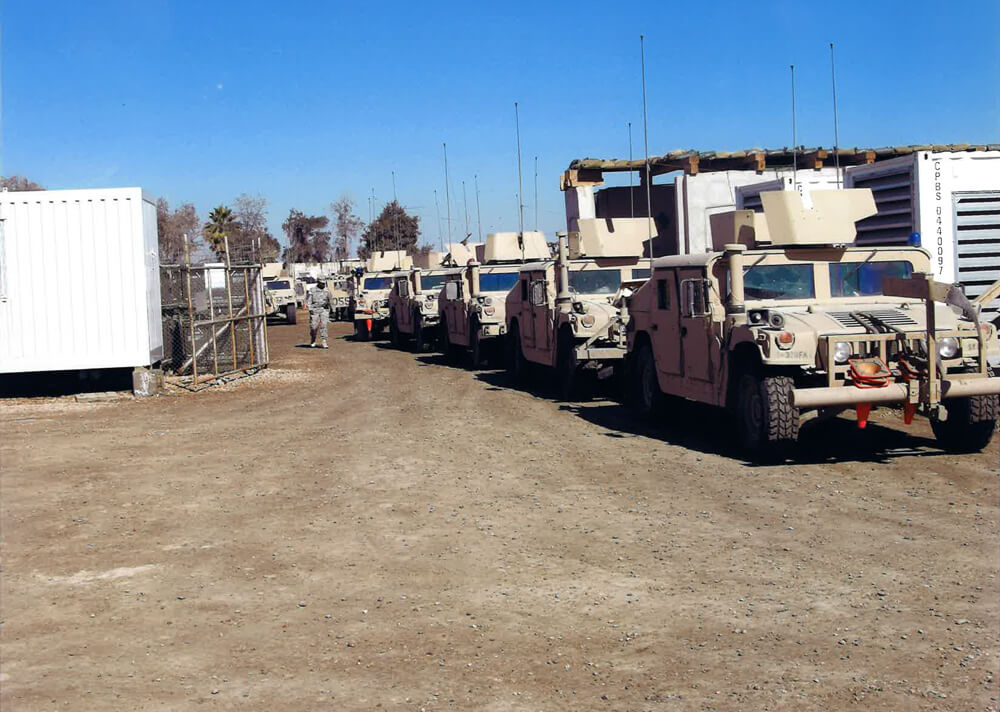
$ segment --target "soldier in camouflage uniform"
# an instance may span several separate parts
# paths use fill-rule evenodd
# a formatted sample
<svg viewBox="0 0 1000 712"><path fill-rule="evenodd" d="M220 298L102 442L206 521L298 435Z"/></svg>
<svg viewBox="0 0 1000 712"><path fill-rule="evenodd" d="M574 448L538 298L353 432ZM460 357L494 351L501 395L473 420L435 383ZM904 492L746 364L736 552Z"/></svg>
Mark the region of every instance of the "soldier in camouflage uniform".
<svg viewBox="0 0 1000 712"><path fill-rule="evenodd" d="M310 317L310 323L311 347L317 347L317 330L321 339L321 348L328 349L328 327L330 311L333 306L331 295L326 288L326 281L318 281L315 287L307 294L306 303Z"/></svg>

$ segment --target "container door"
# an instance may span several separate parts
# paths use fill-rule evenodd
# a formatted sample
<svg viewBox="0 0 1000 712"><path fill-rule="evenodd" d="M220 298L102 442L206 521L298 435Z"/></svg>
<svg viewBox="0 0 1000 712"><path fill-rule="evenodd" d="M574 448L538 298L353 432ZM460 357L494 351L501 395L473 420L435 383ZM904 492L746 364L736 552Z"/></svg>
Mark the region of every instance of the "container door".
<svg viewBox="0 0 1000 712"><path fill-rule="evenodd" d="M711 347L712 333L708 282L703 271L696 269L678 270L680 306L679 333L682 346L682 367L685 378L703 381L713 381L714 371L711 356Z"/></svg>
<svg viewBox="0 0 1000 712"><path fill-rule="evenodd" d="M664 375L676 376L681 374L681 355L682 345L680 339L679 302L677 273L673 270L665 270L654 275L655 289L655 301L651 315L651 337L657 370Z"/></svg>

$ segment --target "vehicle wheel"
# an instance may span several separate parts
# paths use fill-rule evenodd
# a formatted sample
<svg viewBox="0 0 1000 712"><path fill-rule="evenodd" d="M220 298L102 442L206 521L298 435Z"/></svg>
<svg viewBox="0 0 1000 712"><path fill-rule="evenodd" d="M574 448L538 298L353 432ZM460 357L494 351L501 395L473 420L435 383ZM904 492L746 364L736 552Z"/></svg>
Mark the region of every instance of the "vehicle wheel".
<svg viewBox="0 0 1000 712"><path fill-rule="evenodd" d="M931 428L940 445L949 452L964 453L978 452L984 449L992 439L1000 413L1000 395L986 395L946 400L944 404L947 410L947 419L943 421L931 420Z"/></svg>
<svg viewBox="0 0 1000 712"><path fill-rule="evenodd" d="M390 315L389 324L389 336L391 345L395 348L400 348L401 342L400 334L396 322L395 315L394 313Z"/></svg>
<svg viewBox="0 0 1000 712"><path fill-rule="evenodd" d="M570 335L563 331L559 337L557 349L557 361L556 365L558 394L561 400L568 401L577 399L579 394L579 381L580 377L575 349Z"/></svg>
<svg viewBox="0 0 1000 712"><path fill-rule="evenodd" d="M653 416L659 408L663 400L663 395L660 389L656 373L655 361L650 344L646 343L641 345L635 356L635 360L630 368L628 388L631 403L634 409L641 417L648 418Z"/></svg>
<svg viewBox="0 0 1000 712"><path fill-rule="evenodd" d="M414 351L417 353L424 353L426 346L426 342L422 317L419 313L415 313L413 318L414 330L413 336L414 340Z"/></svg>
<svg viewBox="0 0 1000 712"><path fill-rule="evenodd" d="M519 326L517 322L513 322L510 330L505 339L506 363L507 372L515 384L523 384L526 379L527 369L528 365L522 349L521 343Z"/></svg>
<svg viewBox="0 0 1000 712"><path fill-rule="evenodd" d="M370 331L366 320L355 320L355 339L359 341L369 341L371 337Z"/></svg>
<svg viewBox="0 0 1000 712"><path fill-rule="evenodd" d="M295 325L297 322L297 313L295 304L286 304L285 307L285 314L286 320L289 325Z"/></svg>
<svg viewBox="0 0 1000 712"><path fill-rule="evenodd" d="M744 374L740 380L739 401L739 428L742 445L757 459L763 461L783 461L799 436L799 411L792 404L793 379L786 376L761 377L754 374Z"/></svg>
<svg viewBox="0 0 1000 712"><path fill-rule="evenodd" d="M469 323L469 348L471 365L474 370L479 369L483 362L482 345L480 338L479 327L479 322L472 318Z"/></svg>

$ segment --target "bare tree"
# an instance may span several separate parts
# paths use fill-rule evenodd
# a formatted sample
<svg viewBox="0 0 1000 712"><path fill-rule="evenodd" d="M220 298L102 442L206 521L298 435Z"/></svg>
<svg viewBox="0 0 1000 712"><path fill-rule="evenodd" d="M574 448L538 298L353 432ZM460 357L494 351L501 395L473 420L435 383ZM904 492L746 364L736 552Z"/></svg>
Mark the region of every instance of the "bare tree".
<svg viewBox="0 0 1000 712"><path fill-rule="evenodd" d="M334 259L339 260L347 259L350 255L354 242L364 225L363 221L354 213L354 200L346 193L340 196L336 201L331 204L331 209L334 215Z"/></svg>
<svg viewBox="0 0 1000 712"><path fill-rule="evenodd" d="M12 192L19 191L31 191L46 190L43 186L23 176L14 175L7 177L0 177L0 189L5 189Z"/></svg>
<svg viewBox="0 0 1000 712"><path fill-rule="evenodd" d="M160 261L166 264L179 263L184 253L184 235L187 234L193 239L200 233L200 221L195 208L192 204L188 203L183 204L172 212L166 199L161 198L157 200L157 221Z"/></svg>
<svg viewBox="0 0 1000 712"><path fill-rule="evenodd" d="M276 260L280 252L280 245L267 229L267 199L259 195L254 196L244 193L235 199L233 206L237 224L230 244L231 254L235 259L256 257L255 244L260 245L260 258L264 261Z"/></svg>

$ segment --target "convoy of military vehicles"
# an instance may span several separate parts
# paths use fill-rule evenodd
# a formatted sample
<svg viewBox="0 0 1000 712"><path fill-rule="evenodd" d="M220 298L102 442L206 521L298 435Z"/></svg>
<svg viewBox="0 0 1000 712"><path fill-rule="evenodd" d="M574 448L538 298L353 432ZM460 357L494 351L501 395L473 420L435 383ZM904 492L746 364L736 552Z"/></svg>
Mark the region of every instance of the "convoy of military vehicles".
<svg viewBox="0 0 1000 712"><path fill-rule="evenodd" d="M992 233L969 233L968 226L954 238L961 269L978 271L972 300L960 286L935 281L941 262L916 232L905 240L887 232L871 239L872 220L881 219L885 195L869 187L845 189L820 180L806 189L777 180L733 187L732 177L697 183L697 162L675 192L677 203L651 218L636 217L632 188L610 188L596 198L592 188L602 184L601 171L638 170L634 164L588 161L575 162L563 176L568 228L552 245L541 232L494 233L482 245L454 244L416 264L403 252L379 252L352 272L330 279L327 289L338 290L337 312L354 323L355 339L365 341L387 334L393 346L422 352L430 346L477 369L486 364L505 367L514 383L523 383L531 370L544 371L561 400L583 399L597 380L610 380L613 390L642 417L656 417L683 398L727 411L743 448L758 460L781 460L789 454L806 420L824 420L853 409L859 428L865 428L874 406L899 407L906 425L918 414L927 418L942 448L956 452L981 451L993 437L1000 414L1000 381L989 364L1000 358L1000 343L991 305L1000 295L1000 284L982 281L997 267L979 256L994 251ZM268 306L295 322L295 293L275 274L268 283ZM720 186L736 197L736 209L708 208Z"/></svg>

